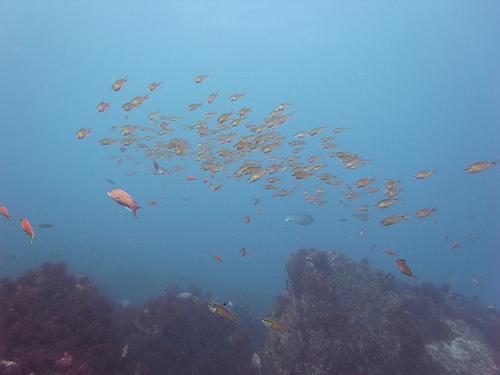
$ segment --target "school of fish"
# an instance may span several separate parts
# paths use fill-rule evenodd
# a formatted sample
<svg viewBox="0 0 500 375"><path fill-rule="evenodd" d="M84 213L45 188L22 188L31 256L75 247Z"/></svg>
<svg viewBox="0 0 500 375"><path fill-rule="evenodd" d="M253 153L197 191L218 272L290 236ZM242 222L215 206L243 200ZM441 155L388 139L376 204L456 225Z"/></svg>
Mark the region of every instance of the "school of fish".
<svg viewBox="0 0 500 375"><path fill-rule="evenodd" d="M93 141L113 150L108 159L121 168L126 176L135 176L146 173L174 178L177 174L183 175L181 180L203 184L214 193L224 188L223 179L234 178L242 183L261 184L262 192L278 200L296 193L303 184L303 196L307 203L321 206L328 204L327 195L341 194L340 204L351 208L360 196L373 195L374 199L372 207L385 211L403 200L400 196L402 179L380 179L375 176L369 176L350 182L348 178L331 173L333 169L347 175L349 170L358 169L373 161L355 152L343 150L340 142L348 131L349 127L336 127L326 124L299 131L291 138L279 132L281 128L285 128L296 119L293 102L284 102L268 106L265 118L256 118L253 114L257 110L243 101L250 99L243 93L231 93L207 92L205 97L199 97L192 103L186 103L184 111L199 114L198 120L184 124L182 109L175 115L154 111L136 120L142 124L130 125L135 110L151 99L155 91L163 87L160 83L144 83L145 95L137 95L120 106L114 106L111 98L96 105L98 116L111 111L120 112L123 117L123 125L110 125L108 137ZM142 208L129 193L121 189L111 189L107 193L112 200L130 210L137 219L137 210ZM498 160L476 162L464 168L463 172L470 174L480 173L498 164ZM401 222L411 222L409 214L395 213L380 221L380 227L391 226ZM314 223L312 217L306 214L293 214L285 219L302 226ZM238 321L226 307L212 303L208 305L214 313L234 321ZM370 220L369 211L371 205L365 204L355 208L354 219L364 221ZM95 131L90 128L77 129L75 137L78 141L90 142ZM413 180L423 180L439 174L436 168L413 173ZM396 265L400 272L416 281L415 276L403 259L396 259ZM128 77L117 79L111 86L111 93L126 90ZM263 318L264 324L273 329L289 332L285 325L270 318ZM420 209L413 215L419 219L424 219L438 212L437 207ZM20 219L21 227L33 243L35 232L27 219ZM186 157L199 163L199 172L187 174L188 166L181 166ZM242 212L243 223L251 225L252 219L262 213L259 206L254 217L251 212ZM196 76L191 84L202 85L204 81L213 78L208 74ZM150 198L148 206L151 210L164 195ZM0 213L10 221L12 216L5 206L0 206ZM454 250L461 244L458 240L450 246L449 250ZM240 251L242 259L248 254L244 246ZM384 254L396 255L396 251L385 249ZM40 228L50 228L54 224L39 224ZM157 184L165 189L165 179ZM305 155L306 143L309 150L316 150ZM222 263L220 255L214 255L215 259ZM385 184L379 187L375 186L379 180ZM198 142L187 141L193 138L193 133ZM332 165L335 159L341 168ZM259 204L259 198L254 198L255 205ZM189 137L182 136L187 132L191 133ZM107 179L107 183L114 184L112 180ZM360 235L366 234L362 228ZM449 238L446 233L444 243ZM186 202L190 198L182 197ZM290 183L290 178L297 182Z"/></svg>

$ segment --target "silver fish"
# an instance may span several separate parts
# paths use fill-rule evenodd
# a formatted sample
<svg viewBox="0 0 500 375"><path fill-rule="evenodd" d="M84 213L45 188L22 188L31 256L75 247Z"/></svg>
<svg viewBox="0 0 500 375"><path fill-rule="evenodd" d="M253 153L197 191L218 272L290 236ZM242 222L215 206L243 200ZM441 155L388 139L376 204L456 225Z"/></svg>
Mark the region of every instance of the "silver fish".
<svg viewBox="0 0 500 375"><path fill-rule="evenodd" d="M295 223L299 225L308 225L314 222L313 218L309 215L304 213L296 213L286 217L285 221L290 221Z"/></svg>

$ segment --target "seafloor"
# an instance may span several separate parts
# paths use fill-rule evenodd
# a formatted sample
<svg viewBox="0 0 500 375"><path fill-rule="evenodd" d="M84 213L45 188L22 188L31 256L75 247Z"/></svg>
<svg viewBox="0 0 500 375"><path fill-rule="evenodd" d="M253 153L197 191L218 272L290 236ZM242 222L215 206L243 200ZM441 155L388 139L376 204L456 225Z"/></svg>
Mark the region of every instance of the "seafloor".
<svg viewBox="0 0 500 375"><path fill-rule="evenodd" d="M291 332L267 329L246 306L233 306L232 311L239 319L239 324L211 313L207 306L212 296L193 285L182 291L178 285L169 285L161 296L149 299L141 306L124 306L110 302L84 277L69 275L65 263L42 264L41 269L28 271L16 280L0 279L0 374L178 374L290 374L396 375L401 374L500 375L500 313L477 299L451 292L448 285L435 286L426 282L414 284L400 281L381 271L371 269L367 262L356 262L336 252L300 249L286 264L288 275L285 290L266 315L284 324Z"/></svg>

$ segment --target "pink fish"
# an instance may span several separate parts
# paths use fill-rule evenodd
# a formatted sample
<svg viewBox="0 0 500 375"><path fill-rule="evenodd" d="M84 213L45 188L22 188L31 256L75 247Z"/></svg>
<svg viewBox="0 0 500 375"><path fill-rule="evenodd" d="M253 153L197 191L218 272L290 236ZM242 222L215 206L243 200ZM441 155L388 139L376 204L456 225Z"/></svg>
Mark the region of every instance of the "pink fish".
<svg viewBox="0 0 500 375"><path fill-rule="evenodd" d="M451 250L453 250L459 247L461 243L459 242L455 242L448 248Z"/></svg>
<svg viewBox="0 0 500 375"><path fill-rule="evenodd" d="M137 204L129 194L122 190L118 189L113 189L109 191L108 192L108 196L112 199L119 204L124 206L128 209L133 212L134 216L138 219L137 215L136 214L137 209L142 208L142 207Z"/></svg>

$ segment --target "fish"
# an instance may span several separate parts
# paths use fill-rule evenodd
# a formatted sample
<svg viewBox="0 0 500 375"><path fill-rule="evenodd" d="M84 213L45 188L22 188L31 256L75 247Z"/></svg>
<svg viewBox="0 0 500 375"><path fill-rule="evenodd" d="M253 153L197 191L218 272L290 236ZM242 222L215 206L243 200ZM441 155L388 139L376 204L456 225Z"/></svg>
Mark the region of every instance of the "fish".
<svg viewBox="0 0 500 375"><path fill-rule="evenodd" d="M223 262L222 258L218 255L215 255L214 258L220 262L222 263Z"/></svg>
<svg viewBox="0 0 500 375"><path fill-rule="evenodd" d="M102 102L99 104L98 104L96 108L97 112L101 113L105 111L106 109L110 107L110 103Z"/></svg>
<svg viewBox="0 0 500 375"><path fill-rule="evenodd" d="M237 101L238 100L246 94L235 94L233 95L232 95L227 99L231 102Z"/></svg>
<svg viewBox="0 0 500 375"><path fill-rule="evenodd" d="M477 162L469 166L464 169L464 172L469 174L473 174L477 173L482 172L490 167L498 164L498 160L494 160L496 161L488 162Z"/></svg>
<svg viewBox="0 0 500 375"><path fill-rule="evenodd" d="M313 218L309 215L304 213L297 213L290 215L285 218L285 222L290 221L302 226L307 225L308 225L314 222Z"/></svg>
<svg viewBox="0 0 500 375"><path fill-rule="evenodd" d="M206 98L207 103L211 104L216 100L214 99L218 98L218 92L215 92L211 94L207 97L207 100Z"/></svg>
<svg viewBox="0 0 500 375"><path fill-rule="evenodd" d="M83 139L91 133L91 129L90 128L88 129L82 128L75 135L77 139Z"/></svg>
<svg viewBox="0 0 500 375"><path fill-rule="evenodd" d="M115 91L115 92L120 90L127 81L127 77L126 77L122 79L118 79L116 82L115 81L111 87L112 90Z"/></svg>
<svg viewBox="0 0 500 375"><path fill-rule="evenodd" d="M30 244L34 243L32 242L34 237L34 232L32 227L27 219L21 219L20 222L22 228L27 234L31 236Z"/></svg>
<svg viewBox="0 0 500 375"><path fill-rule="evenodd" d="M457 248L461 245L461 243L457 241L458 242L454 242L449 248L451 250L453 250Z"/></svg>
<svg viewBox="0 0 500 375"><path fill-rule="evenodd" d="M405 220L409 218L407 215L394 215L396 216L391 216L384 219L379 223L383 226L387 226L392 225L403 219Z"/></svg>
<svg viewBox="0 0 500 375"><path fill-rule="evenodd" d="M472 279L472 280L475 284L480 285L482 284L475 278Z"/></svg>
<svg viewBox="0 0 500 375"><path fill-rule="evenodd" d="M361 188L365 187L374 181L374 178L368 179L370 178L362 178L354 183L355 186L359 188Z"/></svg>
<svg viewBox="0 0 500 375"><path fill-rule="evenodd" d="M186 178L187 180L192 181L197 180L197 177L196 176L188 175Z"/></svg>
<svg viewBox="0 0 500 375"><path fill-rule="evenodd" d="M412 177L415 179L423 179L428 177L433 174L436 174L437 172L437 170L426 170L417 173Z"/></svg>
<svg viewBox="0 0 500 375"><path fill-rule="evenodd" d="M209 304L208 302L208 306L210 310L211 311L217 315L223 318L233 321L237 323L239 322L239 319L234 315L225 307L222 305L210 302Z"/></svg>
<svg viewBox="0 0 500 375"><path fill-rule="evenodd" d="M159 83L152 83L148 85L148 90L153 91L161 86L160 85Z"/></svg>
<svg viewBox="0 0 500 375"><path fill-rule="evenodd" d="M40 228L44 228L42 229L54 227L56 225L48 223L45 223L43 224L36 225Z"/></svg>
<svg viewBox="0 0 500 375"><path fill-rule="evenodd" d="M395 260L396 265L400 272L409 277L413 280L415 281L417 278L412 272L408 266L407 265L404 259L399 259L399 258Z"/></svg>
<svg viewBox="0 0 500 375"><path fill-rule="evenodd" d="M137 204L129 194L122 190L118 189L113 189L108 191L108 196L117 203L124 206L129 210L133 212L134 216L138 219L137 214L136 216L136 211L142 207Z"/></svg>
<svg viewBox="0 0 500 375"><path fill-rule="evenodd" d="M244 257L246 256L246 251L245 247L241 247L240 252L241 256Z"/></svg>
<svg viewBox="0 0 500 375"><path fill-rule="evenodd" d="M437 212L437 207L435 207L431 209L429 208L422 209L417 212L416 212L415 216L420 219L429 216L431 213L436 212Z"/></svg>
<svg viewBox="0 0 500 375"><path fill-rule="evenodd" d="M4 206L0 206L0 214L1 214L9 219L10 222L11 220L12 215L10 214L9 213L6 207Z"/></svg>
<svg viewBox="0 0 500 375"><path fill-rule="evenodd" d="M110 145L117 142L117 140L115 139L108 138L104 138L98 141L101 145Z"/></svg>
<svg viewBox="0 0 500 375"><path fill-rule="evenodd" d="M270 318L262 318L262 321L267 327L277 331L286 332L291 332L291 330L285 326L285 325L278 321L274 319Z"/></svg>
<svg viewBox="0 0 500 375"><path fill-rule="evenodd" d="M149 206L156 205L157 204L157 200L153 200L155 199L151 200L149 203Z"/></svg>
<svg viewBox="0 0 500 375"><path fill-rule="evenodd" d="M244 217L245 224L246 222L248 224L250 222L250 218L248 215Z"/></svg>
<svg viewBox="0 0 500 375"><path fill-rule="evenodd" d="M196 83L200 83L204 81L205 79L209 77L209 74L205 74L207 75L201 75L194 78L193 82Z"/></svg>
<svg viewBox="0 0 500 375"><path fill-rule="evenodd" d="M260 199L258 198L254 198L254 205L257 205L260 201Z"/></svg>
<svg viewBox="0 0 500 375"><path fill-rule="evenodd" d="M390 207L393 204L401 200L401 198L391 198L387 199L383 199L376 203L375 206L377 208L382 209Z"/></svg>
<svg viewBox="0 0 500 375"><path fill-rule="evenodd" d="M392 255L396 255L397 253L398 252L389 249L385 249L382 251L386 254Z"/></svg>
<svg viewBox="0 0 500 375"><path fill-rule="evenodd" d="M111 184L115 184L115 182L113 180L109 179L105 179L107 182Z"/></svg>

